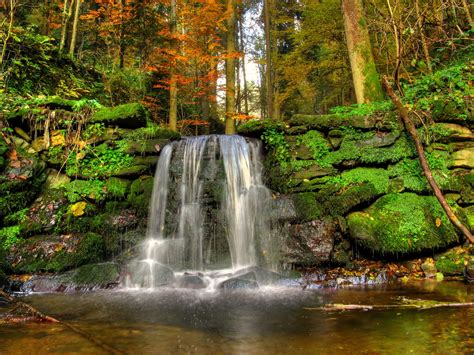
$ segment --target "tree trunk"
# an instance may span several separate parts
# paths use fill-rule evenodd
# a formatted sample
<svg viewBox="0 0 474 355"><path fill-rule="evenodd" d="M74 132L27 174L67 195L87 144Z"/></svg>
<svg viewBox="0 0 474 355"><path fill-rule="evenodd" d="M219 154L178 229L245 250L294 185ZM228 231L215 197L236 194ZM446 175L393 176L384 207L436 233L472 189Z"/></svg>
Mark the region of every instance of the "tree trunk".
<svg viewBox="0 0 474 355"><path fill-rule="evenodd" d="M72 8L74 1L75 0L71 0L71 3L69 3L69 9L68 6L68 0L65 0L64 3L62 18L61 37L59 49L62 52L66 44L67 32L67 27L70 17L72 14Z"/></svg>
<svg viewBox="0 0 474 355"><path fill-rule="evenodd" d="M124 67L125 47L126 48L124 39L125 35L124 30L124 17L123 13L125 9L126 4L126 0L121 0L121 16L119 34L119 68L121 69L125 68Z"/></svg>
<svg viewBox="0 0 474 355"><path fill-rule="evenodd" d="M233 57L236 51L235 35L236 29L236 0L227 0L227 10L229 18L227 20L227 39L226 47L227 51L226 66L226 106L225 129L226 134L235 134L235 119L234 119L236 112L236 88L235 81L236 77L235 72L235 60Z"/></svg>
<svg viewBox="0 0 474 355"><path fill-rule="evenodd" d="M176 67L176 62L171 64L170 69L170 90L169 113L169 128L174 131L177 131L177 95L178 91L177 82ZM177 43L174 37L177 32L177 0L171 0L170 27L170 32L172 37L170 43L171 51L176 53L177 49Z"/></svg>
<svg viewBox="0 0 474 355"><path fill-rule="evenodd" d="M5 59L6 51L9 39L10 39L12 32L13 25L14 21L14 16L16 4L16 1L12 0L10 0L9 5L9 19L7 33L3 41L2 52L1 50L0 59L0 70L2 70L2 66L3 62Z"/></svg>
<svg viewBox="0 0 474 355"><path fill-rule="evenodd" d="M271 36L270 3L271 0L264 0L264 20L265 42L266 71L265 72L266 94L267 118L273 118L274 112L273 83L272 72L273 68L272 63Z"/></svg>
<svg viewBox="0 0 474 355"><path fill-rule="evenodd" d="M384 75L383 82L388 94L394 103L398 111L407 131L413 139L423 172L426 177L429 184L439 202L445 211L449 219L455 227L457 227L469 241L470 243L474 244L474 238L470 231L462 223L455 214L446 200L439 187L434 179L430 168L427 161L421 141L418 136L416 128L409 116L407 110L399 98L395 93L387 78Z"/></svg>
<svg viewBox="0 0 474 355"><path fill-rule="evenodd" d="M423 26L424 22L422 17L420 13L419 4L419 0L415 0L415 6L417 17L418 28L420 33L420 37L422 45L423 51L428 69L429 72L432 73L432 65L428 47L424 30Z"/></svg>
<svg viewBox="0 0 474 355"><path fill-rule="evenodd" d="M243 90L244 108L244 112L247 116L249 113L248 88L247 83L246 69L245 56L245 44L244 40L243 23L243 19L241 19L239 28L240 34L240 48L242 55L242 63L243 83L244 87Z"/></svg>
<svg viewBox="0 0 474 355"><path fill-rule="evenodd" d="M383 100L383 93L381 87L372 52L370 40L363 9L362 0L342 0L342 7L347 45L350 58L354 87L358 104Z"/></svg>
<svg viewBox="0 0 474 355"><path fill-rule="evenodd" d="M76 0L76 5L75 9L73 27L72 31L71 40L69 51L69 56L73 58L74 54L76 43L78 26L79 22L80 8L81 0Z"/></svg>

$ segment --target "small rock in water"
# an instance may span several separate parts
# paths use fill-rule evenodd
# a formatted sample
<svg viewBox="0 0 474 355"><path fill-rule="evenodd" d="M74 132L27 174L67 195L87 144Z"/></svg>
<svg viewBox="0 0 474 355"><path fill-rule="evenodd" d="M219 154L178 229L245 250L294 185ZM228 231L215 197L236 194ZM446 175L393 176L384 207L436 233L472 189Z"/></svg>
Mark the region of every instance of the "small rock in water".
<svg viewBox="0 0 474 355"><path fill-rule="evenodd" d="M248 289L256 289L258 288L258 284L255 280L251 280L240 277L234 277L236 278L231 278L219 284L218 288L221 289L227 290Z"/></svg>
<svg viewBox="0 0 474 355"><path fill-rule="evenodd" d="M421 266L421 268L423 271L426 278L435 278L438 271L437 270L434 260L430 258L428 258Z"/></svg>
<svg viewBox="0 0 474 355"><path fill-rule="evenodd" d="M259 285L266 285L275 283L281 280L283 276L275 272L256 266L251 266L237 271L234 274L235 277L239 277L245 279L253 280L257 281Z"/></svg>
<svg viewBox="0 0 474 355"><path fill-rule="evenodd" d="M185 273L184 275L178 278L177 283L177 287L181 288L196 289L202 289L207 287L207 283L199 276Z"/></svg>

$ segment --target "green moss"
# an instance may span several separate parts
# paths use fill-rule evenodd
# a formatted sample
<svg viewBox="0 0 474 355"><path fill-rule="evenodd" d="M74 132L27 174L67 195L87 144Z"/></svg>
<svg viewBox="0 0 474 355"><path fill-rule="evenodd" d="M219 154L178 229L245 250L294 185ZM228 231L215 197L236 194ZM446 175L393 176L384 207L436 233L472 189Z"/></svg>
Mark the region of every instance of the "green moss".
<svg viewBox="0 0 474 355"><path fill-rule="evenodd" d="M102 123L110 125L114 125L125 128L137 128L146 126L149 114L147 109L142 105L138 103L132 103L128 104L120 105L113 108L103 108L98 111L92 116L90 121L93 123Z"/></svg>
<svg viewBox="0 0 474 355"><path fill-rule="evenodd" d="M0 249L8 250L12 246L16 244L21 241L20 237L21 233L21 229L20 226L10 226L12 227L8 227L2 228L0 230Z"/></svg>
<svg viewBox="0 0 474 355"><path fill-rule="evenodd" d="M93 200L99 202L104 200L107 192L105 183L101 181L97 180L74 180L67 184L62 187L69 202L74 203L83 200Z"/></svg>
<svg viewBox="0 0 474 355"><path fill-rule="evenodd" d="M147 215L148 211L149 202L153 191L154 179L150 176L143 176L133 182L130 188L130 192L128 196L127 195L127 200L133 208L137 210L139 214L143 216Z"/></svg>
<svg viewBox="0 0 474 355"><path fill-rule="evenodd" d="M167 128L154 124L149 124L148 126L136 129L131 131L124 136L125 140L133 142L140 142L153 139L163 139L176 140L181 138L180 134Z"/></svg>
<svg viewBox="0 0 474 355"><path fill-rule="evenodd" d="M465 259L474 258L474 257L469 255L467 252L460 247L448 251L442 254L435 257L436 263L435 265L439 272L443 273L445 276L462 275L463 273Z"/></svg>
<svg viewBox="0 0 474 355"><path fill-rule="evenodd" d="M389 186L390 175L387 170L379 168L369 168L361 167L345 171L339 176L333 178L331 182L340 184L343 186L347 186L355 184L368 183L373 185L377 193L378 194L387 193Z"/></svg>
<svg viewBox="0 0 474 355"><path fill-rule="evenodd" d="M319 204L316 200L316 193L310 192L305 193L300 193L291 195L292 197L294 206L297 214L302 220L306 220L308 221L317 219L324 215L324 211L321 210L321 206Z"/></svg>
<svg viewBox="0 0 474 355"><path fill-rule="evenodd" d="M394 193L383 196L363 212L351 213L348 218L349 229L352 237L361 245L375 252L383 254L406 254L444 247L459 240L457 234L435 197L429 196L419 196L413 193Z"/></svg>
<svg viewBox="0 0 474 355"><path fill-rule="evenodd" d="M285 125L282 121L266 120L251 120L247 122L238 126L236 131L240 134L260 138L261 135L267 130L283 131L285 129Z"/></svg>
<svg viewBox="0 0 474 355"><path fill-rule="evenodd" d="M416 154L414 146L405 133L392 145L387 147L375 147L371 145L365 145L361 144L361 140L355 140L348 136L344 138L338 151L329 153L325 158L325 161L329 164L338 164L348 160L354 160L369 164L394 163L406 158L412 157Z"/></svg>
<svg viewBox="0 0 474 355"><path fill-rule="evenodd" d="M102 261L104 257L104 242L101 236L93 233L88 233L81 238L77 247L69 249L62 249L51 254L47 253L43 248L33 248L34 252L29 251L27 244L25 247L25 252L22 256L19 263L13 268L16 273L58 272L68 270L85 264L96 263ZM33 245L38 242L38 239L29 240L29 245Z"/></svg>
<svg viewBox="0 0 474 355"><path fill-rule="evenodd" d="M109 179L105 182L105 186L109 195L114 198L124 198L128 192L131 183L129 180L113 177Z"/></svg>
<svg viewBox="0 0 474 355"><path fill-rule="evenodd" d="M115 263L103 263L99 264L94 264L84 265L76 269L63 274L58 277L59 281L64 284L70 284L76 287L85 287L89 288L98 287L107 287L107 285L116 283L118 281L120 274L120 267Z"/></svg>
<svg viewBox="0 0 474 355"><path fill-rule="evenodd" d="M9 225L14 225L19 224L25 220L26 218L27 212L30 210L27 208L25 208L12 214L7 215L4 219L4 224L8 226Z"/></svg>

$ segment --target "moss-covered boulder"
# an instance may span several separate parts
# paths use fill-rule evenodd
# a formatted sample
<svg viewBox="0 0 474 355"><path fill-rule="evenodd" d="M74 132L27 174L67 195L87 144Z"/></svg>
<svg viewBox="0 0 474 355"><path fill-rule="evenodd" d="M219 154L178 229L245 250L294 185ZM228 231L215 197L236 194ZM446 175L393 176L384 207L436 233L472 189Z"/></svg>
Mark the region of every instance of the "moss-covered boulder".
<svg viewBox="0 0 474 355"><path fill-rule="evenodd" d="M429 196L420 196L413 193L392 193L382 197L364 211L351 213L348 217L348 225L351 236L356 243L377 254L402 255L413 254L424 251L444 248L459 240L458 236L435 197Z"/></svg>
<svg viewBox="0 0 474 355"><path fill-rule="evenodd" d="M131 186L129 196L128 194L127 200L133 208L140 212L141 215L147 215L149 205L153 189L154 181L153 177L149 176L143 176L133 182Z"/></svg>
<svg viewBox="0 0 474 355"><path fill-rule="evenodd" d="M296 114L292 116L288 123L291 127L296 126L303 126L309 129L318 129L326 131L344 126L365 129L372 129L377 128L392 129L398 126L396 113L392 111L391 111L368 115L348 115L340 114L318 115L312 115Z"/></svg>
<svg viewBox="0 0 474 355"><path fill-rule="evenodd" d="M469 249L461 247L456 247L444 253L440 254L435 257L436 265L437 270L447 276L463 275L464 265L470 260L474 261L474 255L471 255Z"/></svg>
<svg viewBox="0 0 474 355"><path fill-rule="evenodd" d="M142 104L136 103L130 103L128 104L121 105L111 108L103 108L97 111L91 118L91 123L102 123L113 126L117 126L123 128L136 128L145 127L149 116L149 112Z"/></svg>
<svg viewBox="0 0 474 355"><path fill-rule="evenodd" d="M104 255L104 242L101 236L93 233L87 233L85 234L73 234L54 236L38 236L30 238L21 243L15 244L8 252L7 259L13 272L18 273L61 272L86 264L99 262L103 261Z"/></svg>
<svg viewBox="0 0 474 355"><path fill-rule="evenodd" d="M110 198L117 199L125 198L129 190L131 183L129 180L113 177L108 179L105 183L105 187Z"/></svg>

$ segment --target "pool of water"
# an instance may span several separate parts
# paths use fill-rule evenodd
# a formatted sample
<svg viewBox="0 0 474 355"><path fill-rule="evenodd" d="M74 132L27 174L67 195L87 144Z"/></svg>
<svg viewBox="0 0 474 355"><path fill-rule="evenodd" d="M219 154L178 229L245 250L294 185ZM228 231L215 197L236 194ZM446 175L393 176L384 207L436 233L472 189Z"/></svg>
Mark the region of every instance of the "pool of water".
<svg viewBox="0 0 474 355"><path fill-rule="evenodd" d="M79 294L36 294L25 297L26 301L41 311L75 327L96 340L124 353L193 353L256 354L371 353L474 353L474 308L441 308L425 310L392 309L384 310L330 312L314 309L328 303L361 304L396 304L399 296L429 300L460 302L474 302L474 286L455 282L422 282L414 284L401 284L372 287L355 287L339 289L308 290L277 288L248 291L232 291L206 292L195 290L162 289L157 291L104 291ZM0 354L61 352L106 353L104 349L61 324L42 323L29 323L10 325L0 325Z"/></svg>

